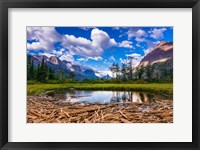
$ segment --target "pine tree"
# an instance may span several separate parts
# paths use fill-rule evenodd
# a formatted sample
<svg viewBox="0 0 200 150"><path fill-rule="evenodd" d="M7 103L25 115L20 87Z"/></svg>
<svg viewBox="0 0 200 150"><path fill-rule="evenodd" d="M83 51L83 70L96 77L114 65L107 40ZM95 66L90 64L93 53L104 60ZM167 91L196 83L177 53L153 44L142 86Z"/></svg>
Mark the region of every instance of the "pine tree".
<svg viewBox="0 0 200 150"><path fill-rule="evenodd" d="M34 60L31 61L30 72L30 80L34 80L35 79L35 75L34 64Z"/></svg>
<svg viewBox="0 0 200 150"><path fill-rule="evenodd" d="M132 63L132 59L133 58L129 57L128 70L128 79L131 80L132 80L133 76L133 70Z"/></svg>
<svg viewBox="0 0 200 150"><path fill-rule="evenodd" d="M36 80L39 81L40 71L40 64L37 65L36 74Z"/></svg>
<svg viewBox="0 0 200 150"><path fill-rule="evenodd" d="M138 75L138 79L141 79L144 72L144 68L143 67L139 69L137 73Z"/></svg>
<svg viewBox="0 0 200 150"><path fill-rule="evenodd" d="M70 72L69 75L69 77L72 81L75 76L75 73L74 72Z"/></svg>
<svg viewBox="0 0 200 150"><path fill-rule="evenodd" d="M64 79L65 71L64 70L60 70L60 79L63 80Z"/></svg>
<svg viewBox="0 0 200 150"><path fill-rule="evenodd" d="M124 63L123 62L121 69L122 79L125 80L127 79L126 75L127 71L127 65Z"/></svg>
<svg viewBox="0 0 200 150"><path fill-rule="evenodd" d="M55 78L55 73L54 68L53 70L50 66L49 68L48 73L48 79L50 80L54 80Z"/></svg>
<svg viewBox="0 0 200 150"><path fill-rule="evenodd" d="M120 75L119 76L120 70L118 63L116 63L115 68L116 74L116 78L119 79Z"/></svg>
<svg viewBox="0 0 200 150"><path fill-rule="evenodd" d="M148 79L152 79L153 72L154 70L153 71L153 66L148 66L145 71Z"/></svg>
<svg viewBox="0 0 200 150"><path fill-rule="evenodd" d="M31 80L30 67L31 69L31 60L29 56L27 58L27 80Z"/></svg>
<svg viewBox="0 0 200 150"><path fill-rule="evenodd" d="M39 79L37 79L41 82L46 82L47 73L46 70L44 59L44 58L43 56L41 66L39 72Z"/></svg>

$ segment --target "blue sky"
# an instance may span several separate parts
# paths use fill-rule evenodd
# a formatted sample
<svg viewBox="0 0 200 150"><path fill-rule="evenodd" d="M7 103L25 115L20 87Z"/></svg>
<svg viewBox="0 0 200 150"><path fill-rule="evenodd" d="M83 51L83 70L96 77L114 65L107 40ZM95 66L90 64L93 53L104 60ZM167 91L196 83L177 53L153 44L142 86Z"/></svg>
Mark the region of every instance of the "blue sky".
<svg viewBox="0 0 200 150"><path fill-rule="evenodd" d="M108 69L112 63L119 63L119 65L126 61L128 57L132 57L134 61L133 60L135 67L142 58L152 50L157 44L163 40L173 42L173 27L27 27L27 53L31 55L37 55L56 56L62 60L66 60L76 64L87 66L105 74L110 74L109 69Z"/></svg>

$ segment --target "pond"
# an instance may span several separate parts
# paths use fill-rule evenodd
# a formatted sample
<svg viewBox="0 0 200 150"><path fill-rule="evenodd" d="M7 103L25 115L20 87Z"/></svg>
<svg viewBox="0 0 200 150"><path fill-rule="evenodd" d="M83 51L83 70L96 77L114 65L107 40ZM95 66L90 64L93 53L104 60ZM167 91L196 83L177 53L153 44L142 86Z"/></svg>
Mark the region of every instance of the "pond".
<svg viewBox="0 0 200 150"><path fill-rule="evenodd" d="M172 98L168 96L164 95L160 95L149 93L140 92L124 91L87 91L81 90L83 91L77 90L70 90L66 91L54 92L50 92L46 95L54 97L56 99L62 100L64 102L70 102L74 103L79 102L98 103L104 104L108 103L117 102L131 102L140 103L144 102L153 101L154 99L161 100L172 100Z"/></svg>

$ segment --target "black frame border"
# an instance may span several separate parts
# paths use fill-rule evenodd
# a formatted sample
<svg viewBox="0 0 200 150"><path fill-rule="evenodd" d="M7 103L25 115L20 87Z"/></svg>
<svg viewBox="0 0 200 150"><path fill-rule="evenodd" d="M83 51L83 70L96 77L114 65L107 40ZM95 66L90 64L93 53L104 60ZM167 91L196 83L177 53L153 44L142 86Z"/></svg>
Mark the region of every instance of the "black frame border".
<svg viewBox="0 0 200 150"><path fill-rule="evenodd" d="M190 150L195 150L200 149L200 110L199 95L198 93L199 89L200 82L199 78L200 74L200 58L200 38L200 0L94 0L36 0L0 0L0 148L3 150L21 150L26 149L30 150L35 149L71 149L75 150L84 149L134 149L147 150L154 149L177 150L181 149ZM192 74L192 95L193 99L192 104L192 142L135 142L120 142L116 143L110 142L53 142L8 142L8 85L8 18L8 8L192 8Z"/></svg>

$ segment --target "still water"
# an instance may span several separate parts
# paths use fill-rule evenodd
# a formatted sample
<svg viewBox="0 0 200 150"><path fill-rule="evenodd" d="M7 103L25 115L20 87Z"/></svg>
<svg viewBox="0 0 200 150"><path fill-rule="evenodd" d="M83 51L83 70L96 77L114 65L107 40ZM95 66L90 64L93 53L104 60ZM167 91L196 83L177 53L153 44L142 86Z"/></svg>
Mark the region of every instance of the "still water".
<svg viewBox="0 0 200 150"><path fill-rule="evenodd" d="M149 93L140 92L120 91L85 91L73 90L71 91L54 92L47 94L49 95L61 100L61 99L66 102L73 102L71 103L80 102L99 103L106 104L104 103L119 102L131 102L140 103L154 100L155 99L164 100L168 100L173 99L163 95L157 95Z"/></svg>

